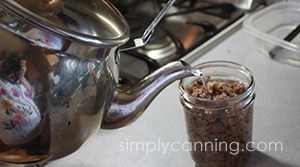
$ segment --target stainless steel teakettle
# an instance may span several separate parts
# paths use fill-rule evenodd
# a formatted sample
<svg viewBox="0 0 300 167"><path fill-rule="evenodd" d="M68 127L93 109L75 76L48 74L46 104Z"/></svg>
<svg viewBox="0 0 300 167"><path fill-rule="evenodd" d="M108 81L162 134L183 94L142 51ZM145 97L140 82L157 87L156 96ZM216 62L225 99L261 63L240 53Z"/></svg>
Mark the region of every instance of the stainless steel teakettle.
<svg viewBox="0 0 300 167"><path fill-rule="evenodd" d="M170 83L178 79L192 75L192 71L188 65L181 61L173 62L154 72L132 87L118 84L119 47L128 41L130 36L129 28L125 19L112 4L105 0L0 0L0 7L0 133L0 161L11 163L37 163L61 158L75 151L89 138L98 131L100 127L107 129L112 129L122 127L132 122L140 115L159 92ZM136 40L136 45L142 45L150 37L155 23L150 31L146 31L144 38Z"/></svg>

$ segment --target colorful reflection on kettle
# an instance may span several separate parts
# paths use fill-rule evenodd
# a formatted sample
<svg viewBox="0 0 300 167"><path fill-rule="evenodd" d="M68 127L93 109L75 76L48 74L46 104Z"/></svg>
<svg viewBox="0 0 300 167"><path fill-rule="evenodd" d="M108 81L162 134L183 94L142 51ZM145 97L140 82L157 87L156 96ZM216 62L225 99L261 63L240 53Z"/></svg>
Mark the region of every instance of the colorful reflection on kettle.
<svg viewBox="0 0 300 167"><path fill-rule="evenodd" d="M41 126L41 116L38 108L33 100L34 94L33 90L29 82L25 79L26 67L26 61L13 58L1 62L0 69L0 122L0 140L7 145L14 145L27 143L33 139L38 136Z"/></svg>

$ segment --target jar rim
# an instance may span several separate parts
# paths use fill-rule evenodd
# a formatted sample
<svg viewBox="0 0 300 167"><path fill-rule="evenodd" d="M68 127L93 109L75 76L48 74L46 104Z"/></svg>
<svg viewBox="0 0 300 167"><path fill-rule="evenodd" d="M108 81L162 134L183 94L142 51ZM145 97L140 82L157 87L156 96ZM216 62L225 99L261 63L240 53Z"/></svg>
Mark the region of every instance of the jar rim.
<svg viewBox="0 0 300 167"><path fill-rule="evenodd" d="M193 104L199 102L207 104L217 103L220 104L224 104L235 103L241 101L250 96L254 94L254 88L255 86L254 77L251 71L246 67L240 64L234 62L228 61L223 61L219 60L221 61L210 61L199 64L193 67L196 68L201 69L210 67L215 66L232 68L238 71L243 74L248 78L250 82L247 85L246 91L236 96L224 99L216 100L207 99L193 96L189 94L186 90L186 87L184 87L183 82L187 79L192 77L182 78L179 83L179 88L181 95L183 99ZM219 106L222 108L224 107Z"/></svg>

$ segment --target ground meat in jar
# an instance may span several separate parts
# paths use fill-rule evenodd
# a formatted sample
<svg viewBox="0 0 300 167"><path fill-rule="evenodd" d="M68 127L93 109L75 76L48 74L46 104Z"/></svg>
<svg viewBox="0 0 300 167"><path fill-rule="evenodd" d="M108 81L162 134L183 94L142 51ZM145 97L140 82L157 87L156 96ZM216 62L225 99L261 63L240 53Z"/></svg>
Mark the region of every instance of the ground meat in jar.
<svg viewBox="0 0 300 167"><path fill-rule="evenodd" d="M218 80L208 80L205 86L201 80L198 80L193 83L192 84L187 90L189 94L195 97L203 98L213 100L221 100L230 98L241 94L246 91L246 88L244 84L236 81L228 80L216 79Z"/></svg>
<svg viewBox="0 0 300 167"><path fill-rule="evenodd" d="M248 144L252 138L252 121L253 103L239 104L244 102L236 103L226 107L222 106L222 110L218 108L218 101L223 100L228 100L233 97L240 95L247 90L246 86L242 83L236 81L219 79L213 80L206 78L206 86L199 80L195 81L187 87L187 92L192 96L201 99L210 100L216 104L215 108L207 108L203 106L191 107L187 105L184 105L184 101L181 102L184 106L187 128L189 139L191 143L191 154L197 166L206 167L242 167L246 161L250 153L246 148L250 148ZM247 97L252 99L254 97Z"/></svg>

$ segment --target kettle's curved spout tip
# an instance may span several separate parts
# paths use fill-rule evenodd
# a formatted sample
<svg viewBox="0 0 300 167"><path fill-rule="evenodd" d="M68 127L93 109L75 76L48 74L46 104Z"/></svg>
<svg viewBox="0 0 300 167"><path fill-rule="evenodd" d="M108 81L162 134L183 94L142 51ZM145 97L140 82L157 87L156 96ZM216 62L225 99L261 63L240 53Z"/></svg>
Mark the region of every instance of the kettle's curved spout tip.
<svg viewBox="0 0 300 167"><path fill-rule="evenodd" d="M203 74L201 70L196 68L194 68L188 63L183 60L179 60L185 68L186 67L189 71L190 69L191 74L193 74L195 76L203 76Z"/></svg>
<svg viewBox="0 0 300 167"><path fill-rule="evenodd" d="M188 68L192 69L192 66L188 63L183 60L179 60L182 64L184 66Z"/></svg>

